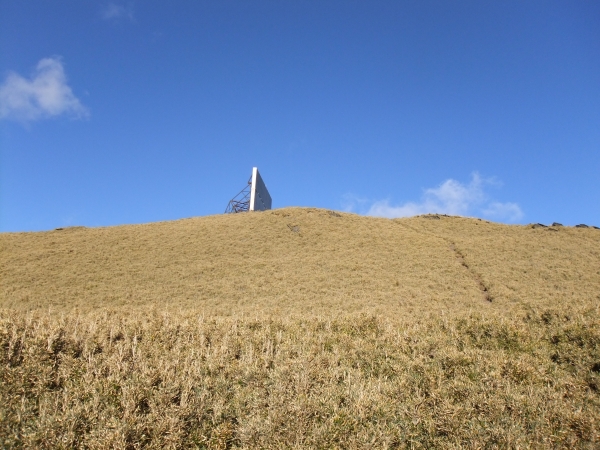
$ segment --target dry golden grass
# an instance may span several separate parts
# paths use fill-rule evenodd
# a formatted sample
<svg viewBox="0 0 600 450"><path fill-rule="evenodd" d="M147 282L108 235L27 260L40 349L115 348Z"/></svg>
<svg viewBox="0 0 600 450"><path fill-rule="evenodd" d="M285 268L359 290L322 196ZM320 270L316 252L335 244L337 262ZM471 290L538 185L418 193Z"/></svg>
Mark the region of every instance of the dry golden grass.
<svg viewBox="0 0 600 450"><path fill-rule="evenodd" d="M600 447L600 230L567 228L547 229L501 225L475 219L439 216L386 220L305 208L289 208L260 213L187 219L173 222L94 229L75 228L39 233L7 233L0 235L0 442L2 447L45 448L521 448Z"/></svg>

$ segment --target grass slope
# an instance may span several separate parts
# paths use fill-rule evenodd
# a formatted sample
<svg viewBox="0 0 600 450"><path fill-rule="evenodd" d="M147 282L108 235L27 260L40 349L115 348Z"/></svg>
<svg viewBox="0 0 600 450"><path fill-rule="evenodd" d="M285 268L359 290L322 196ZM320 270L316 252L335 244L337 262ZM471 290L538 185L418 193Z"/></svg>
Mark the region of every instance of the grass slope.
<svg viewBox="0 0 600 450"><path fill-rule="evenodd" d="M460 217L430 216L394 220L370 218L317 209L289 208L259 213L186 219L172 222L104 228L70 228L40 233L7 233L0 235L0 395L0 441L4 447L165 448L418 448L425 447L470 448L563 447L596 448L600 443L600 231L589 228L509 226Z"/></svg>

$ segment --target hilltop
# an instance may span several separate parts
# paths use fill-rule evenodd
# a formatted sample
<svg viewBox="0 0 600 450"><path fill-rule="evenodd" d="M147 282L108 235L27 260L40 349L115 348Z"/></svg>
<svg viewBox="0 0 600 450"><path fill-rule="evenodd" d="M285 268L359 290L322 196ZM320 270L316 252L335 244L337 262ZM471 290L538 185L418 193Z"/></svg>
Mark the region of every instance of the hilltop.
<svg viewBox="0 0 600 450"><path fill-rule="evenodd" d="M195 309L210 315L285 314L339 314L358 312L389 315L442 310L449 312L466 309L501 312L551 307L558 304L585 305L600 299L600 230L563 227L538 228L493 223L477 219L431 215L395 220L373 218L312 208L286 208L259 213L203 217L167 222L97 228L75 227L36 233L5 233L1 235L0 272L3 282L0 306L19 309L84 310L100 308L149 306L174 310Z"/></svg>
<svg viewBox="0 0 600 450"><path fill-rule="evenodd" d="M600 229L506 225L470 218L432 215L390 220L311 208L286 208L264 212L192 218L168 222L96 228L74 227L42 232L0 234L0 446L10 448L555 448L596 448L600 443Z"/></svg>

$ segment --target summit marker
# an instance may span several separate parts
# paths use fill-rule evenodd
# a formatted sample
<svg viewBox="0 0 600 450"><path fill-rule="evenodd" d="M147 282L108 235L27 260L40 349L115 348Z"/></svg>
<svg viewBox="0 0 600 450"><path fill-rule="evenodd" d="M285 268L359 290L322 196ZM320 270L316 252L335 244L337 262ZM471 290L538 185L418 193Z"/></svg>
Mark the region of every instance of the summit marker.
<svg viewBox="0 0 600 450"><path fill-rule="evenodd" d="M271 210L272 200L267 188L257 168L258 167L253 167L251 176L246 187L239 192L234 198L230 200L224 213L235 213L253 211Z"/></svg>

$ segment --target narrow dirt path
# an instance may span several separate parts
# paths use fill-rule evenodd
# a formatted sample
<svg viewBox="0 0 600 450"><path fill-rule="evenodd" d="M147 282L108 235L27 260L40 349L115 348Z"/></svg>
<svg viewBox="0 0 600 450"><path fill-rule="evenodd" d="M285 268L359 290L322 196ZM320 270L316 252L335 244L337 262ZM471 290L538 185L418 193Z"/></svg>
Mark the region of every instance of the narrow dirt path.
<svg viewBox="0 0 600 450"><path fill-rule="evenodd" d="M457 246L455 242L448 238L436 234L427 230L420 230L405 223L397 222L400 225L412 230L417 233L426 234L446 242L449 246L449 248L453 253L459 263L468 273L469 278L473 280L482 294L483 299L488 302L492 302L493 299L488 288L484 282L480 274L474 271L466 262L464 254Z"/></svg>

